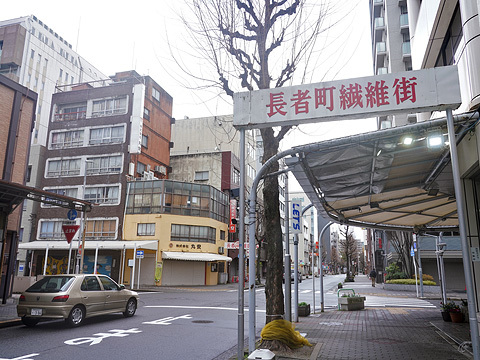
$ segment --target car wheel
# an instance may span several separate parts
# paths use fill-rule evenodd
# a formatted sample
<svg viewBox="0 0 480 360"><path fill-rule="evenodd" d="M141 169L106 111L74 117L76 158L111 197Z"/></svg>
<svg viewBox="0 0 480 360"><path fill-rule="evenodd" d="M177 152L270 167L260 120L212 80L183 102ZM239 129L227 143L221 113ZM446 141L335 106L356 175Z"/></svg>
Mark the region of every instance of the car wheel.
<svg viewBox="0 0 480 360"><path fill-rule="evenodd" d="M136 311L137 307L137 303L135 299L132 298L128 300L125 311L124 310L123 314L125 317L130 317L134 315Z"/></svg>
<svg viewBox="0 0 480 360"><path fill-rule="evenodd" d="M67 319L66 320L67 324L73 327L79 326L83 321L85 318L85 311L83 307L78 305L77 304L71 311Z"/></svg>
<svg viewBox="0 0 480 360"><path fill-rule="evenodd" d="M26 317L25 316L21 318L22 323L28 327L34 327L39 321L39 319L32 318Z"/></svg>

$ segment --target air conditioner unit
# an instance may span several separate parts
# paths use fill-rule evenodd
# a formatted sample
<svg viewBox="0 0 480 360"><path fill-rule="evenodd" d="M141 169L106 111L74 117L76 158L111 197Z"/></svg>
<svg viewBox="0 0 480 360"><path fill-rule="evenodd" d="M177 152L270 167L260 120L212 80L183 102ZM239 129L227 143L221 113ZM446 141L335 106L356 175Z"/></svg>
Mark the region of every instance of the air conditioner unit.
<svg viewBox="0 0 480 360"><path fill-rule="evenodd" d="M220 254L224 254L224 247L219 247L218 250L219 255Z"/></svg>
<svg viewBox="0 0 480 360"><path fill-rule="evenodd" d="M153 180L155 179L154 174L153 172L149 171L144 171L142 176L143 180Z"/></svg>
<svg viewBox="0 0 480 360"><path fill-rule="evenodd" d="M167 171L166 167L164 166L160 166L158 165L154 167L155 171L160 173L164 175L166 175Z"/></svg>

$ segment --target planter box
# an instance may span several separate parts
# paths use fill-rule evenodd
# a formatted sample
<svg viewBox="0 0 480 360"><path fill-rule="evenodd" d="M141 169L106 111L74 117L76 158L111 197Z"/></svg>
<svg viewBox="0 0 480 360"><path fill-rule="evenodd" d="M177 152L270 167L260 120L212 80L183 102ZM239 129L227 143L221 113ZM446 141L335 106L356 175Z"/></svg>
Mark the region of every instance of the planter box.
<svg viewBox="0 0 480 360"><path fill-rule="evenodd" d="M386 290L399 291L403 291L416 292L416 287L413 283L413 285L398 284L389 284L385 283L383 287ZM440 286L424 285L424 293L431 293L440 294L441 292ZM418 289L420 292L420 285L418 285Z"/></svg>
<svg viewBox="0 0 480 360"><path fill-rule="evenodd" d="M364 303L366 299L366 297L360 297L356 296L358 297L339 297L338 300L338 306L339 310L351 311L364 309Z"/></svg>
<svg viewBox="0 0 480 360"><path fill-rule="evenodd" d="M298 306L298 315L301 316L306 316L310 315L310 304L309 304L305 306Z"/></svg>

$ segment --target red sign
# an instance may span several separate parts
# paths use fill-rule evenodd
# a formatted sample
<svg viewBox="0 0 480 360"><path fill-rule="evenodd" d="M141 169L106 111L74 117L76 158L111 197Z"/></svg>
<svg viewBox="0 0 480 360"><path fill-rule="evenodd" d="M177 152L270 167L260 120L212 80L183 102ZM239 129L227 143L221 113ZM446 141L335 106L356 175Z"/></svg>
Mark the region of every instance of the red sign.
<svg viewBox="0 0 480 360"><path fill-rule="evenodd" d="M70 244L71 241L77 232L80 227L79 225L62 225L62 228L68 243Z"/></svg>
<svg viewBox="0 0 480 360"><path fill-rule="evenodd" d="M236 215L237 217L236 210L237 202L235 199L231 199L230 202L230 213L229 232L231 233L235 233L236 231Z"/></svg>

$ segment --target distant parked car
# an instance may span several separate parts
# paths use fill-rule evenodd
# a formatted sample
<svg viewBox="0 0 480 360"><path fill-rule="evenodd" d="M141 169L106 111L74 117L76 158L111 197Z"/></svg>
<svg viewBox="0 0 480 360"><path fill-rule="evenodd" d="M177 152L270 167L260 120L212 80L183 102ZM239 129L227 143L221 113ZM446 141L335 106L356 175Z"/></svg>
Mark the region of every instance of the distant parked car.
<svg viewBox="0 0 480 360"><path fill-rule="evenodd" d="M17 308L17 314L25 325L31 327L36 325L40 320L49 319L65 319L66 323L73 327L78 326L83 322L85 318L112 313L122 312L125 317L130 317L135 314L139 298L136 292L125 289L125 285L119 285L108 276L95 274L69 274L62 275L47 276L35 283L21 294Z"/></svg>
<svg viewBox="0 0 480 360"><path fill-rule="evenodd" d="M290 276L291 283L292 282L294 281L294 271L292 268ZM303 282L302 281L302 276L300 272L297 272L298 280L299 283ZM283 284L285 281L285 273L284 271L283 278Z"/></svg>

